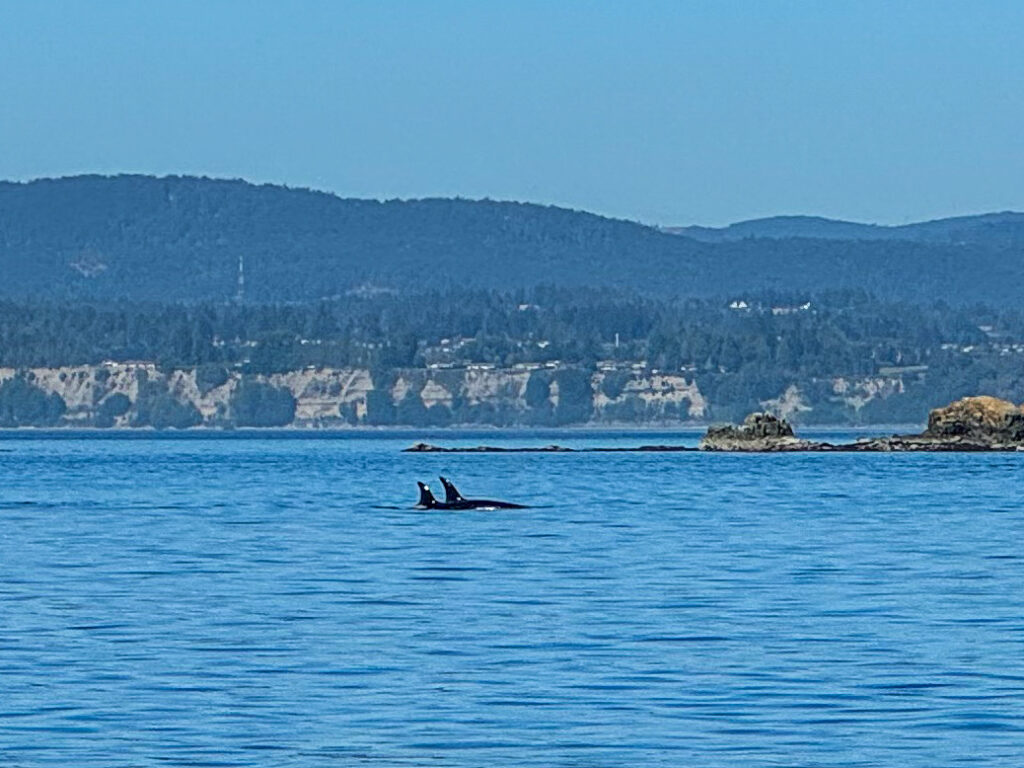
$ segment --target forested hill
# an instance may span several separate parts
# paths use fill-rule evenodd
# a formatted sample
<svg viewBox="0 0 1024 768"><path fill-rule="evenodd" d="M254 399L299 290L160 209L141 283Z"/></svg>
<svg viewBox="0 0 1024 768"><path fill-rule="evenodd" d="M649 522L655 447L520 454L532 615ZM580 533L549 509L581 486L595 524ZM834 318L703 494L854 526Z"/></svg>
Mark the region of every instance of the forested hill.
<svg viewBox="0 0 1024 768"><path fill-rule="evenodd" d="M804 291L859 288L885 299L1024 306L1022 240L1008 235L970 240L820 239L787 236L707 243L637 224L559 208L520 203L440 199L384 202L346 199L318 192L242 182L183 177L86 176L0 185L0 297L123 299L150 301L220 301L237 297L240 259L244 260L245 302L302 301L362 292L461 287L506 289L544 284L627 288L650 294L721 298L761 289Z"/></svg>

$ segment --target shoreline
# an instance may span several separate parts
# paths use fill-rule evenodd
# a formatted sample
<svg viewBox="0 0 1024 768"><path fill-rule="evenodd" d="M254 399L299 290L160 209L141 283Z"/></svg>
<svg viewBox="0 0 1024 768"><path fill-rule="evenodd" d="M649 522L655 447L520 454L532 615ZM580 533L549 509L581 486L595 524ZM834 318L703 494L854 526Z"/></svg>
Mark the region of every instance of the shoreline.
<svg viewBox="0 0 1024 768"><path fill-rule="evenodd" d="M634 426L619 423L606 425L593 423L558 426L503 426L472 424L423 427L394 425L380 426L330 426L288 425L273 427L234 427L204 426L159 429L151 426L127 427L103 427L68 425L60 426L34 426L0 427L0 438L9 434L45 433L58 434L119 434L124 435L147 434L175 435L192 434L210 434L214 435L287 433L313 436L319 434L333 435L350 434L356 435L455 434L477 433L484 434L575 434L600 433L703 434L714 422L688 422L680 425L666 424L643 424ZM857 425L831 424L812 426L804 429L805 434L828 433L896 433L919 425L896 424Z"/></svg>
<svg viewBox="0 0 1024 768"><path fill-rule="evenodd" d="M1024 453L1024 445L996 445L966 441L908 441L898 435L853 442L836 443L822 442L802 444L769 445L756 447L732 447L721 449L689 445L633 445L580 447L576 449L562 445L543 445L516 447L506 447L499 445L448 446L419 443L401 450L402 454L679 454L686 453L709 454L984 454L1003 454Z"/></svg>
<svg viewBox="0 0 1024 768"><path fill-rule="evenodd" d="M932 410L926 427L922 432L860 437L851 442L833 442L797 437L791 423L769 412L750 413L741 424L710 425L697 447L661 444L633 446L589 447L574 449L578 452L673 452L696 451L727 453L809 453L972 452L1024 452L1024 407L989 396L971 396ZM570 452L574 450L554 444L541 447L504 448L499 446L447 447L420 442L402 451L410 453ZM830 434L822 429L821 435Z"/></svg>

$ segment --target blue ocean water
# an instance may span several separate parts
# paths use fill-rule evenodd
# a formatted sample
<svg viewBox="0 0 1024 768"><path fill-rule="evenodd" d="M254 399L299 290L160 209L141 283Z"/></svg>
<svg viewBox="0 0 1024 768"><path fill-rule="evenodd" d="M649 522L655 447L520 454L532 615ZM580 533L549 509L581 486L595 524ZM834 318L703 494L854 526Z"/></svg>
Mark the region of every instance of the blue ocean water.
<svg viewBox="0 0 1024 768"><path fill-rule="evenodd" d="M93 437L20 434L0 437L0 765L7 766L493 766L1024 766L1024 510L1020 507L1024 454L402 454L416 436L329 437L265 436ZM466 493L533 504L526 510L434 512L413 511L416 478L435 482L438 474L450 475ZM449 443L606 445L696 440L694 435L569 433L525 436L491 433L435 437Z"/></svg>

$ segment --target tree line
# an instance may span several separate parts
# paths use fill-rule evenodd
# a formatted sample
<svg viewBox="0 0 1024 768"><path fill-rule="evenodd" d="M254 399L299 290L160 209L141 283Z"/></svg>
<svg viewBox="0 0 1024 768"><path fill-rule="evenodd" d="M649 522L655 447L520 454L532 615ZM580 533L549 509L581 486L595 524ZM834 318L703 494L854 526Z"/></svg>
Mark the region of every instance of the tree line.
<svg viewBox="0 0 1024 768"><path fill-rule="evenodd" d="M1015 311L882 301L860 290L809 294L768 292L716 299L662 300L625 291L541 287L503 292L447 289L404 295L348 296L329 301L274 304L0 301L0 367L23 369L122 361L153 361L163 370L196 368L199 387L217 387L232 370L250 378L312 367L371 369L375 383L393 380L398 369L442 370L473 365L503 367L543 363L588 377L596 370L614 371L603 378L610 398L633 368L681 374L696 381L716 417L737 417L795 383L815 402L815 419L849 421L854 416L830 388L837 377L901 376L905 386L897 397L873 400L856 418L871 421L918 420L927 407L966 394L984 393L1023 401L1024 317ZM145 422L189 425L198 415L177 408L158 393L144 393L144 405L136 415ZM14 385L0 391L0 415L8 402L41 421L53 420L59 408ZM416 423L413 401L401 413L377 396L370 410L378 423ZM550 417L561 424L585 419L583 388L568 380L559 389L579 393L576 407ZM253 389L251 412L287 412L287 407ZM111 422L119 416L116 402L104 419ZM470 421L487 421L487 414L476 414ZM260 416L245 416L246 423L259 423Z"/></svg>

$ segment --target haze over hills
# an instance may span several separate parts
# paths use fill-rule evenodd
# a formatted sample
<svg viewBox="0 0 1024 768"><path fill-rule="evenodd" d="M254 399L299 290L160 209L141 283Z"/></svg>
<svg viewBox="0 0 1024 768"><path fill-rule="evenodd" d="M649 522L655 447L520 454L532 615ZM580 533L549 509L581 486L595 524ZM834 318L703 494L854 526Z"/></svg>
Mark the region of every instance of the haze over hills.
<svg viewBox="0 0 1024 768"><path fill-rule="evenodd" d="M898 227L881 227L805 217L784 217L737 224L722 230L689 227L671 232L582 212L528 203L434 199L384 202L341 198L326 193L232 180L124 175L112 177L84 176L20 183L0 182L0 296L174 301L231 300L238 294L239 262L244 261L244 300L251 302L306 301L364 290L408 291L457 286L506 289L544 284L623 288L660 296L727 297L754 290L814 291L862 288L884 299L1024 306L1019 286L1024 278L1024 215L1008 213L950 219Z"/></svg>
<svg viewBox="0 0 1024 768"><path fill-rule="evenodd" d="M967 216L961 216L894 226L868 224L810 216L779 216L743 221L719 228L696 226L660 228L664 232L688 237L705 242L733 241L748 238L765 238L772 239L805 238L840 240L897 240L944 244L999 244L1004 245L1024 243L1024 212L1001 212Z"/></svg>

